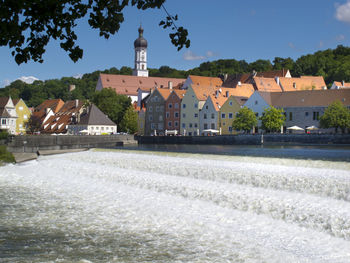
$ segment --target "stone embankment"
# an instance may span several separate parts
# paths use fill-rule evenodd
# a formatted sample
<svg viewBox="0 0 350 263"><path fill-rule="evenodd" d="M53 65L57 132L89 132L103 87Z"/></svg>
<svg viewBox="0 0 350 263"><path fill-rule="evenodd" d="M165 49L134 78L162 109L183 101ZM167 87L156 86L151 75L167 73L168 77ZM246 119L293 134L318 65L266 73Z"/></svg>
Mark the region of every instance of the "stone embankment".
<svg viewBox="0 0 350 263"><path fill-rule="evenodd" d="M62 136L56 135L57 136L49 135L30 135L25 136L16 136L11 138L7 144L7 150L13 154L17 162L21 162L29 160L36 159L38 155L46 155L63 153L81 151L87 150L91 148L114 148L114 147L138 143L134 139L134 135L116 135L94 136L86 135L74 136L66 135Z"/></svg>
<svg viewBox="0 0 350 263"><path fill-rule="evenodd" d="M278 145L326 145L330 144L337 145L350 145L350 134L268 134L264 135L259 134L255 135L231 135L209 136L139 136L135 137L139 144L200 144L204 145L208 144L217 145L262 145L260 144L271 145L275 144Z"/></svg>

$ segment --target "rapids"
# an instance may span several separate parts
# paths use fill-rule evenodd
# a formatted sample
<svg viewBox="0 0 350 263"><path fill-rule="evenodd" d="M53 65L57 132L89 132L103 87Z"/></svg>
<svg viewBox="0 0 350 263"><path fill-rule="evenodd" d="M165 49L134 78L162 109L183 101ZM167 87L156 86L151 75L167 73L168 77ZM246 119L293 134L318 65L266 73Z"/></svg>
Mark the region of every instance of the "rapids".
<svg viewBox="0 0 350 263"><path fill-rule="evenodd" d="M350 163L319 160L298 160L283 158L244 157L201 154L146 152L118 150L114 151L95 151L41 157L36 161L0 167L0 262L305 262L350 262Z"/></svg>

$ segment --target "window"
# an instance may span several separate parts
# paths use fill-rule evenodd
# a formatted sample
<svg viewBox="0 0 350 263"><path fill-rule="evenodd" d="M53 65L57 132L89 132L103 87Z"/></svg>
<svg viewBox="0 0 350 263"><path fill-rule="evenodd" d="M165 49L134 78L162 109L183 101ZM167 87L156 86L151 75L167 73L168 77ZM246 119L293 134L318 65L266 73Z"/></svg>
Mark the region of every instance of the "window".
<svg viewBox="0 0 350 263"><path fill-rule="evenodd" d="M21 112L23 110L23 106L20 106L19 109Z"/></svg>
<svg viewBox="0 0 350 263"><path fill-rule="evenodd" d="M186 128L186 124L184 123L182 123L182 128Z"/></svg>
<svg viewBox="0 0 350 263"><path fill-rule="evenodd" d="M226 122L223 122L223 126L226 126Z"/></svg>
<svg viewBox="0 0 350 263"><path fill-rule="evenodd" d="M197 136L197 132L195 130L194 135L195 136Z"/></svg>
<svg viewBox="0 0 350 263"><path fill-rule="evenodd" d="M196 118L198 118L198 113L195 113L194 116Z"/></svg>
<svg viewBox="0 0 350 263"><path fill-rule="evenodd" d="M186 108L186 104L182 104L182 108L185 109Z"/></svg>
<svg viewBox="0 0 350 263"><path fill-rule="evenodd" d="M163 121L163 116L161 114L159 117L159 121Z"/></svg>
<svg viewBox="0 0 350 263"><path fill-rule="evenodd" d="M225 119L226 118L226 114L224 113L222 113L221 116L222 119Z"/></svg>
<svg viewBox="0 0 350 263"><path fill-rule="evenodd" d="M153 116L151 115L149 115L149 121L153 121Z"/></svg>
<svg viewBox="0 0 350 263"><path fill-rule="evenodd" d="M21 124L19 124L19 128L22 128L24 126Z"/></svg>
<svg viewBox="0 0 350 263"><path fill-rule="evenodd" d="M232 101L230 101L229 104L231 107L233 105Z"/></svg>
<svg viewBox="0 0 350 263"><path fill-rule="evenodd" d="M188 135L191 136L192 136L192 132L189 132Z"/></svg>
<svg viewBox="0 0 350 263"><path fill-rule="evenodd" d="M189 123L189 128L192 128L192 123Z"/></svg>
<svg viewBox="0 0 350 263"><path fill-rule="evenodd" d="M175 121L174 124L175 127L178 127L178 121Z"/></svg>
<svg viewBox="0 0 350 263"><path fill-rule="evenodd" d="M172 103L169 103L168 106L169 109L173 108L172 107Z"/></svg>
<svg viewBox="0 0 350 263"><path fill-rule="evenodd" d="M179 108L179 104L177 103L175 103L174 106L175 109L178 109Z"/></svg>
<svg viewBox="0 0 350 263"><path fill-rule="evenodd" d="M228 128L229 132L232 132L232 127L230 125Z"/></svg>
<svg viewBox="0 0 350 263"><path fill-rule="evenodd" d="M214 119L215 118L215 114L213 112L211 115L211 119Z"/></svg>
<svg viewBox="0 0 350 263"><path fill-rule="evenodd" d="M255 105L259 104L258 103L257 99L255 102Z"/></svg>
<svg viewBox="0 0 350 263"><path fill-rule="evenodd" d="M205 108L208 109L208 105L207 104Z"/></svg>
<svg viewBox="0 0 350 263"><path fill-rule="evenodd" d="M198 124L196 122L194 125L195 128L198 128Z"/></svg>
<svg viewBox="0 0 350 263"><path fill-rule="evenodd" d="M6 125L6 119L2 119L2 124L5 125Z"/></svg>
<svg viewBox="0 0 350 263"><path fill-rule="evenodd" d="M169 128L170 127L172 127L172 122L170 120L168 123Z"/></svg>
<svg viewBox="0 0 350 263"><path fill-rule="evenodd" d="M211 129L215 129L215 123L211 123Z"/></svg>
<svg viewBox="0 0 350 263"><path fill-rule="evenodd" d="M319 120L319 112L313 112L313 120Z"/></svg>
<svg viewBox="0 0 350 263"><path fill-rule="evenodd" d="M156 106L156 112L159 112L160 109L159 106Z"/></svg>
<svg viewBox="0 0 350 263"><path fill-rule="evenodd" d="M151 123L151 128L152 130L156 129L155 124L156 123Z"/></svg>
<svg viewBox="0 0 350 263"><path fill-rule="evenodd" d="M184 112L182 115L183 118L186 118L186 114Z"/></svg>
<svg viewBox="0 0 350 263"><path fill-rule="evenodd" d="M206 122L204 125L204 129L208 129L208 124Z"/></svg>
<svg viewBox="0 0 350 263"><path fill-rule="evenodd" d="M169 118L170 117L170 113L168 112L166 112L166 118Z"/></svg>
<svg viewBox="0 0 350 263"><path fill-rule="evenodd" d="M196 102L194 105L195 110L196 109L198 108L198 104Z"/></svg>
<svg viewBox="0 0 350 263"><path fill-rule="evenodd" d="M179 112L174 112L174 117L177 118L179 117Z"/></svg>
<svg viewBox="0 0 350 263"><path fill-rule="evenodd" d="M104 129L104 127L101 127L102 132Z"/></svg>
<svg viewBox="0 0 350 263"><path fill-rule="evenodd" d="M153 110L152 106L149 106L148 109L149 112L152 112Z"/></svg>
<svg viewBox="0 0 350 263"><path fill-rule="evenodd" d="M29 118L28 117L25 113L25 115L23 115L23 117L25 120Z"/></svg>
<svg viewBox="0 0 350 263"><path fill-rule="evenodd" d="M293 117L293 116L292 112L289 112L289 120L292 121Z"/></svg>
<svg viewBox="0 0 350 263"><path fill-rule="evenodd" d="M204 113L204 119L207 119L207 115L208 114Z"/></svg>
<svg viewBox="0 0 350 263"><path fill-rule="evenodd" d="M233 117L233 113L229 113L229 119L232 119Z"/></svg>

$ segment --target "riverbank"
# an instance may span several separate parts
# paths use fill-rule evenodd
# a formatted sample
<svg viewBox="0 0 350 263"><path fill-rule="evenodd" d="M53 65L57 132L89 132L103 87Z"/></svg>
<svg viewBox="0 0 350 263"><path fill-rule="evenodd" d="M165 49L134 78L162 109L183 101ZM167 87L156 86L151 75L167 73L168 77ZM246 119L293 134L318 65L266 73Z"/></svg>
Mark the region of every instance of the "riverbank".
<svg viewBox="0 0 350 263"><path fill-rule="evenodd" d="M350 134L263 134L265 135L259 134L252 135L246 134L248 135L228 135L206 136L135 136L135 138L139 144L185 144L208 145L350 145Z"/></svg>

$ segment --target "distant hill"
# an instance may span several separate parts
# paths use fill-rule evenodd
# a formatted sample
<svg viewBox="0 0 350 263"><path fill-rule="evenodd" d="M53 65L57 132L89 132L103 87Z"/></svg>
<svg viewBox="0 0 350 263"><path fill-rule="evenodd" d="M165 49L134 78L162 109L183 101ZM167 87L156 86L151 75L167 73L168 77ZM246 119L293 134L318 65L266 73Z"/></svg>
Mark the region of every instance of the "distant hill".
<svg viewBox="0 0 350 263"><path fill-rule="evenodd" d="M339 45L336 49L329 49L300 57L295 61L290 58L284 58L276 57L273 61L260 59L252 63L248 63L244 60L238 61L234 59L222 59L210 62L201 63L198 67L191 69L187 71L174 69L168 66L162 66L158 69L149 69L149 76L166 77L185 78L189 75L212 76L218 76L226 74L249 73L253 71L267 71L285 68L290 70L292 75L296 77L303 75L323 76L329 88L333 81L343 81L350 82L350 48ZM49 99L60 98L64 100L77 99L91 99L95 91L96 84L100 73L131 75L133 70L128 67L122 67L119 69L113 67L105 70L84 74L82 78L64 77L60 79L55 79L43 81L34 81L31 85L18 80L0 90L0 96L10 96L15 99L20 98L24 99L28 106L37 106L44 100ZM75 89L70 92L69 87L74 84Z"/></svg>

